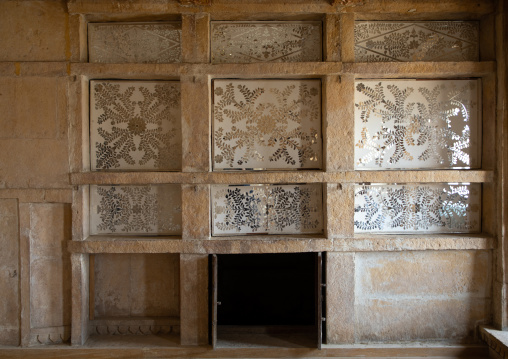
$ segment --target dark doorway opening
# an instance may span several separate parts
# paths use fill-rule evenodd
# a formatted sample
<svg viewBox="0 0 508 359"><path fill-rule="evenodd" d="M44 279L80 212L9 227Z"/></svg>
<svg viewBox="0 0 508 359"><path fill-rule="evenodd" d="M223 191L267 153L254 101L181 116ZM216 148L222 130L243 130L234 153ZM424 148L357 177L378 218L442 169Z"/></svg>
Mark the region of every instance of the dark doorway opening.
<svg viewBox="0 0 508 359"><path fill-rule="evenodd" d="M321 287L320 278L317 274L317 261L318 253L286 253L282 254L231 254L217 255L215 260L216 268L216 297L211 299L212 311L216 317L216 326L210 329L216 331L217 346L224 347L266 346L301 347L315 347L318 335L317 327L321 322L318 306L320 299L317 294Z"/></svg>

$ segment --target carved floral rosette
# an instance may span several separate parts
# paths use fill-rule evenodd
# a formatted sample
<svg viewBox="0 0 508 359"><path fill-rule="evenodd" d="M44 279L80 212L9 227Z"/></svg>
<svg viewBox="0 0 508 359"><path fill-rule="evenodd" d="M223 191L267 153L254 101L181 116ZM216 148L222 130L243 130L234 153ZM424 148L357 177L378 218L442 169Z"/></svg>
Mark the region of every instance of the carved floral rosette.
<svg viewBox="0 0 508 359"><path fill-rule="evenodd" d="M476 168L480 167L481 139L480 113L481 109L480 88L480 80L357 80L355 86L355 169L413 169Z"/></svg>
<svg viewBox="0 0 508 359"><path fill-rule="evenodd" d="M89 62L106 63L173 63L181 61L181 22L120 23L88 23L88 40Z"/></svg>
<svg viewBox="0 0 508 359"><path fill-rule="evenodd" d="M256 169L318 169L322 167L321 101L321 80L214 80L213 85L213 170Z"/></svg>
<svg viewBox="0 0 508 359"><path fill-rule="evenodd" d="M448 61L479 61L479 23L474 21L432 21L410 22L376 21L356 21L354 29L355 43L355 62L387 62L400 61L404 62L425 61L431 62Z"/></svg>
<svg viewBox="0 0 508 359"><path fill-rule="evenodd" d="M168 81L90 81L91 96L90 115L90 146L91 166L92 170L179 170L181 166L181 147L182 149L180 94L180 82Z"/></svg>
<svg viewBox="0 0 508 359"><path fill-rule="evenodd" d="M477 183L464 183L460 184L442 183L423 183L421 184L381 184L355 185L355 195L354 224L355 233L369 232L400 233L475 233L481 231L481 185Z"/></svg>
<svg viewBox="0 0 508 359"><path fill-rule="evenodd" d="M169 184L165 185L90 185L90 231L91 235L104 234L132 234L155 235L180 235L182 231L182 222L181 209L182 201L180 185Z"/></svg>
<svg viewBox="0 0 508 359"><path fill-rule="evenodd" d="M323 229L322 196L322 184L293 184L289 185L214 185L211 190L212 208L213 235L267 234L299 234L322 233Z"/></svg>
<svg viewBox="0 0 508 359"><path fill-rule="evenodd" d="M321 22L315 21L286 21L282 22L272 21L237 21L233 22L225 21L211 21L211 53L212 63L242 63L265 62L313 62L322 61L322 29Z"/></svg>

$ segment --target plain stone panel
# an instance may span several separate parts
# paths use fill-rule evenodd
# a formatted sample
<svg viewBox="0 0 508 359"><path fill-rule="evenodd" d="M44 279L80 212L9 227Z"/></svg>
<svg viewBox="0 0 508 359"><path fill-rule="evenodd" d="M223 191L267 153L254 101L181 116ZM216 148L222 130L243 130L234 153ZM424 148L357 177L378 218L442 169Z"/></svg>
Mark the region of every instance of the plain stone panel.
<svg viewBox="0 0 508 359"><path fill-rule="evenodd" d="M188 254L180 254L180 271L181 275L180 279L181 287L181 345L208 345L208 339L208 255Z"/></svg>
<svg viewBox="0 0 508 359"><path fill-rule="evenodd" d="M23 139L0 139L0 153L7 154L16 154L0 156L0 168L2 168L0 175L0 188L66 188L69 184L68 144L66 140L32 139L33 140Z"/></svg>
<svg viewBox="0 0 508 359"><path fill-rule="evenodd" d="M407 300L396 300L376 299L368 300L357 306L355 311L357 320L356 337L356 342L399 342L421 340L440 340L454 342L473 342L477 324L489 323L490 300L465 298L457 299L431 299L425 300L416 298Z"/></svg>
<svg viewBox="0 0 508 359"><path fill-rule="evenodd" d="M45 204L30 204L30 298L31 328L44 328L71 325L71 274L70 257L65 248L66 242L71 239L71 208L69 204L49 203Z"/></svg>
<svg viewBox="0 0 508 359"><path fill-rule="evenodd" d="M68 258L64 259L60 258L51 258L45 257L31 262L31 284L30 288L31 302L31 328L40 328L64 326L71 324L71 283L70 262Z"/></svg>
<svg viewBox="0 0 508 359"><path fill-rule="evenodd" d="M19 345L20 326L19 317L20 312L19 297L19 238L17 206L17 199L2 199L0 202L0 244L2 249L0 252L0 293L2 293L2 299L0 302L0 345Z"/></svg>
<svg viewBox="0 0 508 359"><path fill-rule="evenodd" d="M483 298L490 296L491 280L490 270L491 266L491 257L488 251L437 251L435 252L410 252L374 253L358 254L356 268L361 275L357 276L357 282L359 294L364 294L368 296L384 297L389 296L393 297L400 296L437 296L441 295L454 296L465 294L472 296Z"/></svg>
<svg viewBox="0 0 508 359"><path fill-rule="evenodd" d="M53 139L62 138L66 135L67 82L66 78L31 77L15 78L0 78L0 109L3 115L0 119L0 125L2 129L1 138L40 138Z"/></svg>
<svg viewBox="0 0 508 359"><path fill-rule="evenodd" d="M94 277L93 290L95 294L94 303L94 314L96 318L108 316L126 316L130 315L130 255L126 254L99 254L95 255L94 266ZM119 276L125 280L118 280Z"/></svg>
<svg viewBox="0 0 508 359"><path fill-rule="evenodd" d="M66 46L66 28L67 16L65 3L60 1L0 1L0 49L0 61L65 61L70 55L70 50Z"/></svg>
<svg viewBox="0 0 508 359"><path fill-rule="evenodd" d="M180 263L178 254L134 254L131 259L131 316L173 316L178 317L180 304L179 299L179 277Z"/></svg>
<svg viewBox="0 0 508 359"><path fill-rule="evenodd" d="M491 256L489 251L437 251L433 252L399 252L357 253L355 271L355 319L356 325L355 342L380 342L422 340L432 340L469 341L473 339L475 326L479 323L488 323L490 319L491 293Z"/></svg>
<svg viewBox="0 0 508 359"><path fill-rule="evenodd" d="M326 322L327 344L337 344L354 343L355 325L354 327L355 313L354 309L355 293L355 253L340 253L328 252L326 255L326 275L327 281L326 291L327 295L326 298Z"/></svg>
<svg viewBox="0 0 508 359"><path fill-rule="evenodd" d="M113 317L172 316L179 316L179 256L174 254L101 254L95 255L94 278L94 314L96 318ZM127 278L124 280L117 280L120 278Z"/></svg>

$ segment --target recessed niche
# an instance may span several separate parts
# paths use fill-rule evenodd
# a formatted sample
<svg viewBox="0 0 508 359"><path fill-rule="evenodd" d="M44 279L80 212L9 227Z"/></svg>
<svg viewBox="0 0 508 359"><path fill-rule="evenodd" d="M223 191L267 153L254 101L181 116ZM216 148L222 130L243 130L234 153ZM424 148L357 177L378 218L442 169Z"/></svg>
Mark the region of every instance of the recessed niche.
<svg viewBox="0 0 508 359"><path fill-rule="evenodd" d="M445 61L479 61L479 23L475 21L422 21L418 22L372 21L356 21L354 26L355 46L355 62L384 62L399 61L403 62L424 61L432 62Z"/></svg>
<svg viewBox="0 0 508 359"><path fill-rule="evenodd" d="M322 185L318 184L266 185L257 184L255 185L214 185L211 190L212 202L212 217L213 229L212 233L214 236L229 235L257 234L310 234L323 232Z"/></svg>
<svg viewBox="0 0 508 359"><path fill-rule="evenodd" d="M467 80L359 80L355 82L355 169L467 169L480 167L481 153L481 80Z"/></svg>
<svg viewBox="0 0 508 359"><path fill-rule="evenodd" d="M180 319L180 293L179 254L97 254L91 256L90 265L90 288L91 292L89 330L92 342L100 344L101 340L96 337L124 337L136 341L136 337L157 336L161 344L170 346L179 345ZM125 277L127 280L118 280Z"/></svg>
<svg viewBox="0 0 508 359"><path fill-rule="evenodd" d="M181 150L182 146L180 92L180 83L175 81L115 81L98 80L90 82L90 145L91 167L92 171L115 170L140 171L144 170L165 171L172 171L181 169Z"/></svg>
<svg viewBox="0 0 508 359"><path fill-rule="evenodd" d="M91 235L104 234L126 234L149 235L180 235L182 231L182 218L181 211L182 201L180 185L168 184L164 185L90 185L90 231Z"/></svg>
<svg viewBox="0 0 508 359"><path fill-rule="evenodd" d="M108 63L173 63L181 61L181 22L170 22L116 23L88 23L88 40L89 62Z"/></svg>
<svg viewBox="0 0 508 359"><path fill-rule="evenodd" d="M212 334L212 343L219 347L316 347L320 341L321 310L321 253L286 253L282 254L229 254L212 256L212 289L211 294Z"/></svg>
<svg viewBox="0 0 508 359"><path fill-rule="evenodd" d="M211 53L212 63L241 63L264 62L314 62L322 60L322 22L314 21L211 21Z"/></svg>
<svg viewBox="0 0 508 359"><path fill-rule="evenodd" d="M322 168L321 97L321 80L213 80L213 170L239 170L318 169Z"/></svg>
<svg viewBox="0 0 508 359"><path fill-rule="evenodd" d="M425 184L377 184L355 185L355 199L354 220L355 232L416 233L473 233L481 231L481 185L477 183L427 183Z"/></svg>

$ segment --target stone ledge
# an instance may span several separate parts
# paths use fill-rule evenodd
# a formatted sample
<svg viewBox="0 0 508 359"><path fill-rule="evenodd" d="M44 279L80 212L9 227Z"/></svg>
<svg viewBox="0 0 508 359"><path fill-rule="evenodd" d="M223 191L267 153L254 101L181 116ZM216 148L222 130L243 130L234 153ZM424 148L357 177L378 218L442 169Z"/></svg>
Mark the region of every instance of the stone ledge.
<svg viewBox="0 0 508 359"><path fill-rule="evenodd" d="M176 79L182 75L206 76L212 78L251 78L255 77L268 78L279 78L283 76L287 78L314 78L329 75L352 74L361 77L392 78L406 78L410 77L421 78L452 77L482 77L490 75L496 72L496 62L490 61L486 62L426 62L404 63L354 63L332 62L270 63L230 64L199 64L179 63L157 64L131 64L69 63L71 75L84 76L96 79L117 77L124 79L146 79L147 77L167 80ZM26 68L28 72L35 64L21 63L22 68ZM36 71L37 67L32 72Z"/></svg>
<svg viewBox="0 0 508 359"><path fill-rule="evenodd" d="M393 183L413 182L418 183L443 182L471 182L476 183L493 182L495 172L483 170L438 170L436 171L346 171L333 173L320 171L250 172L140 172L94 172L72 173L70 177L72 185L102 184L106 185L139 184L157 184L170 183L193 184L232 184L283 183Z"/></svg>
<svg viewBox="0 0 508 359"><path fill-rule="evenodd" d="M404 251L445 250L490 250L495 248L495 239L489 236L477 235L451 234L452 235L428 235L424 236L406 235L397 235L369 236L328 239L324 237L314 236L250 236L218 237L202 240L183 240L176 237L157 237L145 238L137 236L93 236L83 241L67 241L68 251L72 253L176 253L199 254L274 253L331 251L336 252Z"/></svg>
<svg viewBox="0 0 508 359"><path fill-rule="evenodd" d="M494 352L497 356L497 358L501 358L503 359L508 358L508 332L504 331L496 330L492 327L486 326L480 326L480 334L483 341L489 346L490 350Z"/></svg>

